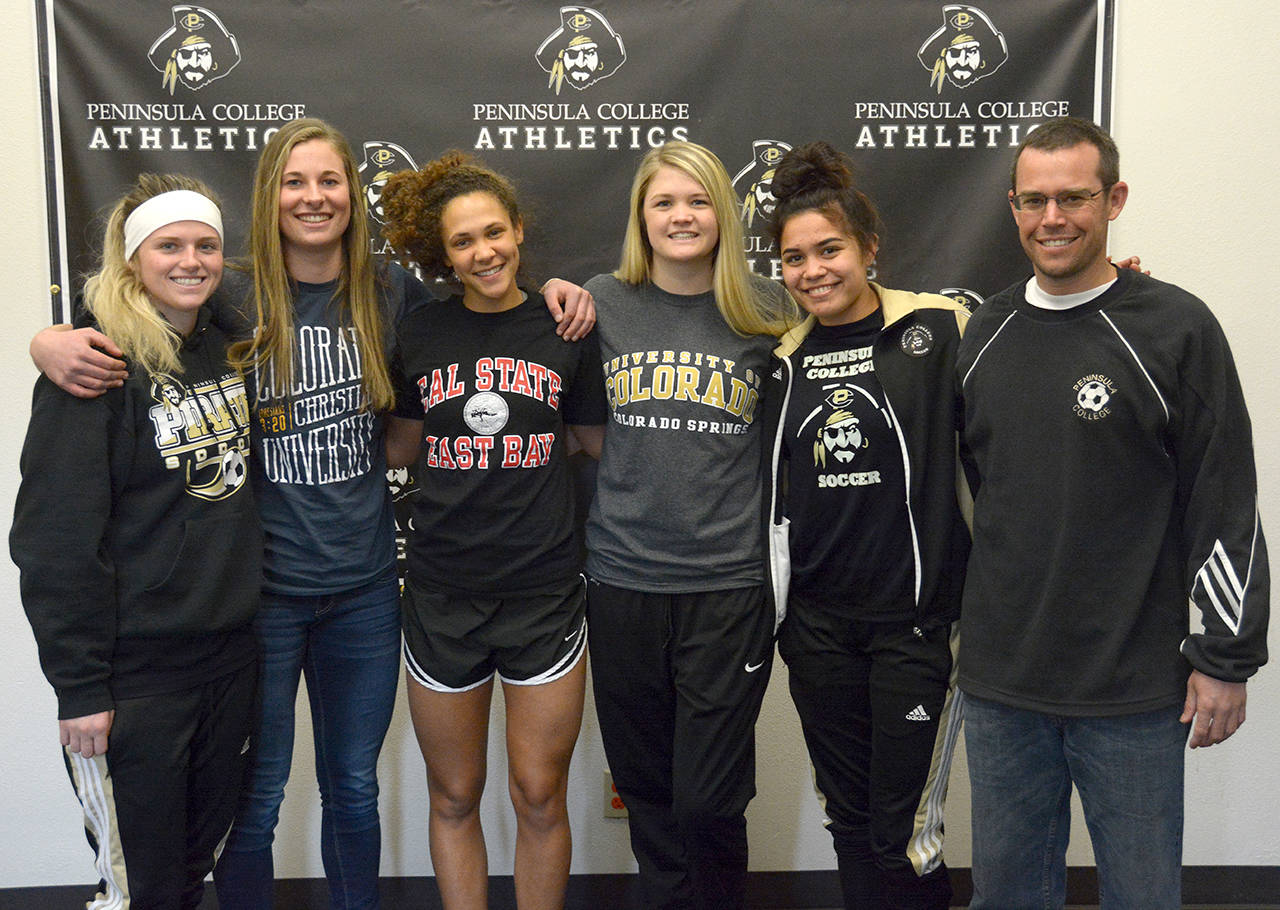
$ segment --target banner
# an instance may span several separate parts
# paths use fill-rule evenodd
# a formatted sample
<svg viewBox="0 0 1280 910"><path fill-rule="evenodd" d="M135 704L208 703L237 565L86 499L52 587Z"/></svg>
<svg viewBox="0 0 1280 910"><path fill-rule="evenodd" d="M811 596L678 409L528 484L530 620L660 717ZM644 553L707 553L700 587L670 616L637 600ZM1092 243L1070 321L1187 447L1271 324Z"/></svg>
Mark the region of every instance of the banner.
<svg viewBox="0 0 1280 910"><path fill-rule="evenodd" d="M531 0L490 0L482 3L319 0L290 4L221 0L199 4L44 0L54 148L51 152L52 243L61 253L52 277L67 301L93 265L105 211L141 170L187 172L207 180L224 198L230 253L244 251L251 178L257 155L275 128L296 117L320 116L342 129L356 151L377 237L378 192L387 175L458 147L513 178L527 208L525 261L534 280L559 275L579 282L617 265L632 175L643 152L669 139L690 139L716 151L735 180L751 266L766 276L780 273L767 228L772 170L787 149L820 138L852 154L884 221L878 278L891 286L948 293L974 303L1029 273L1005 201L1012 150L1027 132L1048 117L1072 113L1107 124L1111 37L1110 0L985 0L978 5L912 0L713 0L675 3L609 2L581 6Z"/></svg>

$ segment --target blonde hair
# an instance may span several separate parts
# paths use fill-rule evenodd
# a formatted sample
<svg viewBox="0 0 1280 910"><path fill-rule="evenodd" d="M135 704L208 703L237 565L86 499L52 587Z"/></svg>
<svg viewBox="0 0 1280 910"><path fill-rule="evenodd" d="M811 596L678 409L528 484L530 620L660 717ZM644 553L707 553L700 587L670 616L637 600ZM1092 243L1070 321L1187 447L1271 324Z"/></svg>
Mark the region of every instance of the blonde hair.
<svg viewBox="0 0 1280 910"><path fill-rule="evenodd" d="M150 374L158 373L181 374L182 368L178 354L183 337L160 313L150 299L138 273L125 257L124 226L129 215L147 200L164 193L176 190L189 190L202 194L221 207L216 195L200 180L185 175L144 173L140 175L132 189L118 201L109 215L104 235L101 268L87 278L84 290L85 305L103 333L111 337L129 360Z"/></svg>
<svg viewBox="0 0 1280 910"><path fill-rule="evenodd" d="M232 344L228 357L241 370L259 370L258 401L287 398L293 381L293 350L295 337L292 282L286 270L280 231L280 195L282 178L289 155L298 144L317 139L326 141L342 161L350 201L350 219L343 238L343 264L334 298L340 302L340 319L354 328L362 366L365 400L374 410L389 410L395 398L388 370L384 339L384 322L370 246L367 211L356 164L349 145L339 130L325 122L311 117L288 122L275 133L261 152L254 178L250 245L256 330L252 338Z"/></svg>
<svg viewBox="0 0 1280 910"><path fill-rule="evenodd" d="M652 249L645 226L643 210L648 186L661 167L670 167L682 172L700 184L708 195L717 220L719 242L714 252L712 287L717 307L726 323L739 335L781 334L797 321L797 315L780 294L778 300L767 300L755 289L743 249L744 237L738 214L740 205L727 172L718 157L708 149L695 143L673 140L649 151L641 161L632 184L629 215L619 267L613 274L620 282L635 285L651 282Z"/></svg>

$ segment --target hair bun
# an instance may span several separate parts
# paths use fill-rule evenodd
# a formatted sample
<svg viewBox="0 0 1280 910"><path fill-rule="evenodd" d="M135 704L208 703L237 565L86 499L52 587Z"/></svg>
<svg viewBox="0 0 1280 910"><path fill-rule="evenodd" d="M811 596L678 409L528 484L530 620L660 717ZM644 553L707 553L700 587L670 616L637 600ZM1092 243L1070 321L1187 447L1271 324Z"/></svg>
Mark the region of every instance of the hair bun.
<svg viewBox="0 0 1280 910"><path fill-rule="evenodd" d="M852 164L849 158L825 141L816 141L798 147L787 153L775 171L771 185L772 194L780 200L805 192L819 190L842 190L854 186Z"/></svg>

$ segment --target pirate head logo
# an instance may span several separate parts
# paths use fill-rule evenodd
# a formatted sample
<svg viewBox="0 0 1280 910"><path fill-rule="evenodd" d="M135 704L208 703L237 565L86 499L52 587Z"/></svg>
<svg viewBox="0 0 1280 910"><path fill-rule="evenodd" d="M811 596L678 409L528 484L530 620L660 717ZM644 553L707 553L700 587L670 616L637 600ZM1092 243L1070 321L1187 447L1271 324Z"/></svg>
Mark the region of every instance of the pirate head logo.
<svg viewBox="0 0 1280 910"><path fill-rule="evenodd" d="M416 170L417 166L411 156L399 145L379 140L363 143L364 158L357 170L363 185L369 213L374 220L380 224L385 223L381 197L387 179L398 171L407 170Z"/></svg>
<svg viewBox="0 0 1280 910"><path fill-rule="evenodd" d="M1003 35L994 25L985 13L973 6L955 4L943 6L943 24L921 46L917 54L922 65L931 72L930 85L941 93L944 80L954 86L963 89L996 72L1008 59L1007 46Z"/></svg>
<svg viewBox="0 0 1280 910"><path fill-rule="evenodd" d="M172 6L173 25L156 40L148 51L148 57L154 68L163 74L162 85L172 95L178 82L195 91L226 75L240 62L241 56L235 36L230 34L217 16L204 8L186 5Z"/></svg>
<svg viewBox="0 0 1280 910"><path fill-rule="evenodd" d="M170 410L177 408L185 398L185 391L182 385L166 374L154 374L151 381L150 394L152 399Z"/></svg>
<svg viewBox="0 0 1280 910"><path fill-rule="evenodd" d="M861 430L861 420L852 410L857 402L855 389L840 387L833 390L825 400L826 405L831 408L818 432L814 445L814 464L825 470L829 454L840 464L850 464L859 451L867 447L868 443Z"/></svg>
<svg viewBox="0 0 1280 910"><path fill-rule="evenodd" d="M622 40L602 14L592 8L577 6L560 7L560 26L545 39L535 52L535 57L540 67L549 74L548 88L553 86L557 95L565 82L580 91L615 73L626 60L626 52Z"/></svg>
<svg viewBox="0 0 1280 910"><path fill-rule="evenodd" d="M757 220L767 222L776 207L776 200L771 190L771 184L777 165L792 146L784 142L766 139L753 141L753 158L733 179L733 186L743 198L741 214L745 228L751 229Z"/></svg>
<svg viewBox="0 0 1280 910"><path fill-rule="evenodd" d="M397 503L418 491L416 479L409 468L402 467L400 468L389 468L386 472L386 480L393 503Z"/></svg>

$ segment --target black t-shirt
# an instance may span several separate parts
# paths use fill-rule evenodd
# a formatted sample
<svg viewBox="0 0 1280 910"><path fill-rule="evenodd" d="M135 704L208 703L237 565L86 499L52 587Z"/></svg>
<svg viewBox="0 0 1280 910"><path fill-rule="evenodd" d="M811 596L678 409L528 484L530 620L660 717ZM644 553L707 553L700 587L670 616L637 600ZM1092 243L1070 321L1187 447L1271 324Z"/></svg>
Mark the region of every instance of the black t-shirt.
<svg viewBox="0 0 1280 910"><path fill-rule="evenodd" d="M563 430L564 424L601 425L607 417L598 344L593 335L578 343L566 343L555 334L555 324L540 296L531 293L523 304L498 314L468 311L459 296L426 307L401 319L396 375L398 416L423 421L423 437L415 474L419 484L407 546L408 584L470 594L515 595L562 585L580 570Z"/></svg>
<svg viewBox="0 0 1280 910"><path fill-rule="evenodd" d="M792 357L795 375L784 423L784 449L788 459L787 515L791 521L792 598L857 620L899 619L913 615L911 530L906 503L905 472L899 434L874 371L871 347L884 324L881 310L857 322L832 328L816 324Z"/></svg>

